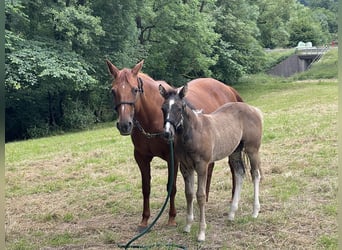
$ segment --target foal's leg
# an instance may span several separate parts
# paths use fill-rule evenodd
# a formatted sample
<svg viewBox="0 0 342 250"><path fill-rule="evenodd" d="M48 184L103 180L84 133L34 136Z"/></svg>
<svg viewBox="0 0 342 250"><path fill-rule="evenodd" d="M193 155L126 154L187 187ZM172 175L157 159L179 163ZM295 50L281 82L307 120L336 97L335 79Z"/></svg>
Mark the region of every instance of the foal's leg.
<svg viewBox="0 0 342 250"><path fill-rule="evenodd" d="M231 203L230 209L228 217L229 220L234 220L235 214L238 209L238 205L240 198L242 188L243 180L245 173L245 169L241 154L241 151L237 150L239 151L235 151L229 158L229 161L230 165L234 170L235 190L234 189L233 199Z"/></svg>
<svg viewBox="0 0 342 250"><path fill-rule="evenodd" d="M184 232L190 233L192 223L194 219L193 213L193 209L194 189L194 169L192 168L188 168L184 165L181 162L180 167L180 168L185 184L185 195L187 203L187 210L186 225L184 228Z"/></svg>
<svg viewBox="0 0 342 250"><path fill-rule="evenodd" d="M207 178L206 189L206 202L208 202L210 187L212 175L214 166L214 161L213 163L209 163L208 166Z"/></svg>
<svg viewBox="0 0 342 250"><path fill-rule="evenodd" d="M259 184L262 176L261 174L260 163L260 159L259 155L258 150L254 150L250 152L247 152L250 161L251 167L251 174L253 182L254 188L254 195L253 212L252 216L253 218L257 218L258 215L260 210L259 195Z"/></svg>
<svg viewBox="0 0 342 250"><path fill-rule="evenodd" d="M205 217L205 213L206 193L207 171L207 163L204 163L197 166L196 165L196 169L198 177L198 186L196 195L197 197L197 201L199 206L200 212L200 221L199 228L198 241L205 241L206 222Z"/></svg>
<svg viewBox="0 0 342 250"><path fill-rule="evenodd" d="M174 159L174 166L171 166L171 163L169 159L168 162L168 175L170 178L171 174L171 167L173 167L174 171L173 183L172 190L170 196L170 205L169 216L168 225L171 226L176 226L176 219L175 221L176 214L175 201L175 197L177 190L176 184L177 180L178 167L179 163L177 159L175 157ZM169 182L167 186L168 188L169 184ZM169 179L168 181L170 181Z"/></svg>
<svg viewBox="0 0 342 250"><path fill-rule="evenodd" d="M230 163L230 158L229 156L229 161L228 161L231 172L232 178L232 190L231 197L231 201L233 200L234 192L235 192L236 182L234 168L232 165L231 161Z"/></svg>

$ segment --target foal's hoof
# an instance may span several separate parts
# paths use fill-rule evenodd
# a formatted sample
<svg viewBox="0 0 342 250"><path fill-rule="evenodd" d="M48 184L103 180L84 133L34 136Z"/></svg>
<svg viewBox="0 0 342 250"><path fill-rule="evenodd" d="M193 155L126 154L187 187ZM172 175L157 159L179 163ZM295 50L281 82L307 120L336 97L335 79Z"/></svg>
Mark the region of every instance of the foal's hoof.
<svg viewBox="0 0 342 250"><path fill-rule="evenodd" d="M188 233L190 233L191 227L192 226L186 225L183 230L183 232Z"/></svg>
<svg viewBox="0 0 342 250"><path fill-rule="evenodd" d="M205 240L205 234L204 233L200 233L198 236L198 237L197 241L200 242L204 242Z"/></svg>

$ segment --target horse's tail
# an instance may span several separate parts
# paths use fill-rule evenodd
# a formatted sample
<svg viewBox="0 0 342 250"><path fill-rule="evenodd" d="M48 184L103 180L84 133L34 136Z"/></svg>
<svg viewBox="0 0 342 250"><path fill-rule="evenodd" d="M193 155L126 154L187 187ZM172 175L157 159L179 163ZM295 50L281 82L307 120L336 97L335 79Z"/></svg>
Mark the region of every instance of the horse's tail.
<svg viewBox="0 0 342 250"><path fill-rule="evenodd" d="M242 156L241 154L242 163L244 170L245 174L247 171L245 171L251 168L250 161L248 155L245 151L243 147L243 150L241 152Z"/></svg>
<svg viewBox="0 0 342 250"><path fill-rule="evenodd" d="M232 87L230 87L231 90L235 96L237 100L237 102L244 102L242 98L238 92L237 90L236 90Z"/></svg>

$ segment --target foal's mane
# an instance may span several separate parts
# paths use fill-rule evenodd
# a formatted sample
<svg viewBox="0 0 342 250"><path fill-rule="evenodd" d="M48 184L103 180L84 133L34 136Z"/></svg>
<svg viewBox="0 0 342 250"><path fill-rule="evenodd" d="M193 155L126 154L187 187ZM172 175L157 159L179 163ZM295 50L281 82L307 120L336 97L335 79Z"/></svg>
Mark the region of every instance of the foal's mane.
<svg viewBox="0 0 342 250"><path fill-rule="evenodd" d="M188 98L184 97L183 100L187 107L188 107L193 111L196 113L199 113L203 111L201 110L196 109L194 105L188 100L186 99ZM179 90L177 89L173 89L169 91L168 92L168 96L176 96L178 94Z"/></svg>

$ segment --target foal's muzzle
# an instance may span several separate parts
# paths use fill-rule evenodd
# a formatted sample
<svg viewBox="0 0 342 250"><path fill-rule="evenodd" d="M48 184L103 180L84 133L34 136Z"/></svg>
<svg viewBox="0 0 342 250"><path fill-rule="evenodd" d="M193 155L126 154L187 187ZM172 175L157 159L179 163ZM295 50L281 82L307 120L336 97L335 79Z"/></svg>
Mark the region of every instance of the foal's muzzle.
<svg viewBox="0 0 342 250"><path fill-rule="evenodd" d="M169 140L173 139L175 134L175 130L174 126L171 122L167 121L166 120L164 127L164 138L168 140Z"/></svg>

